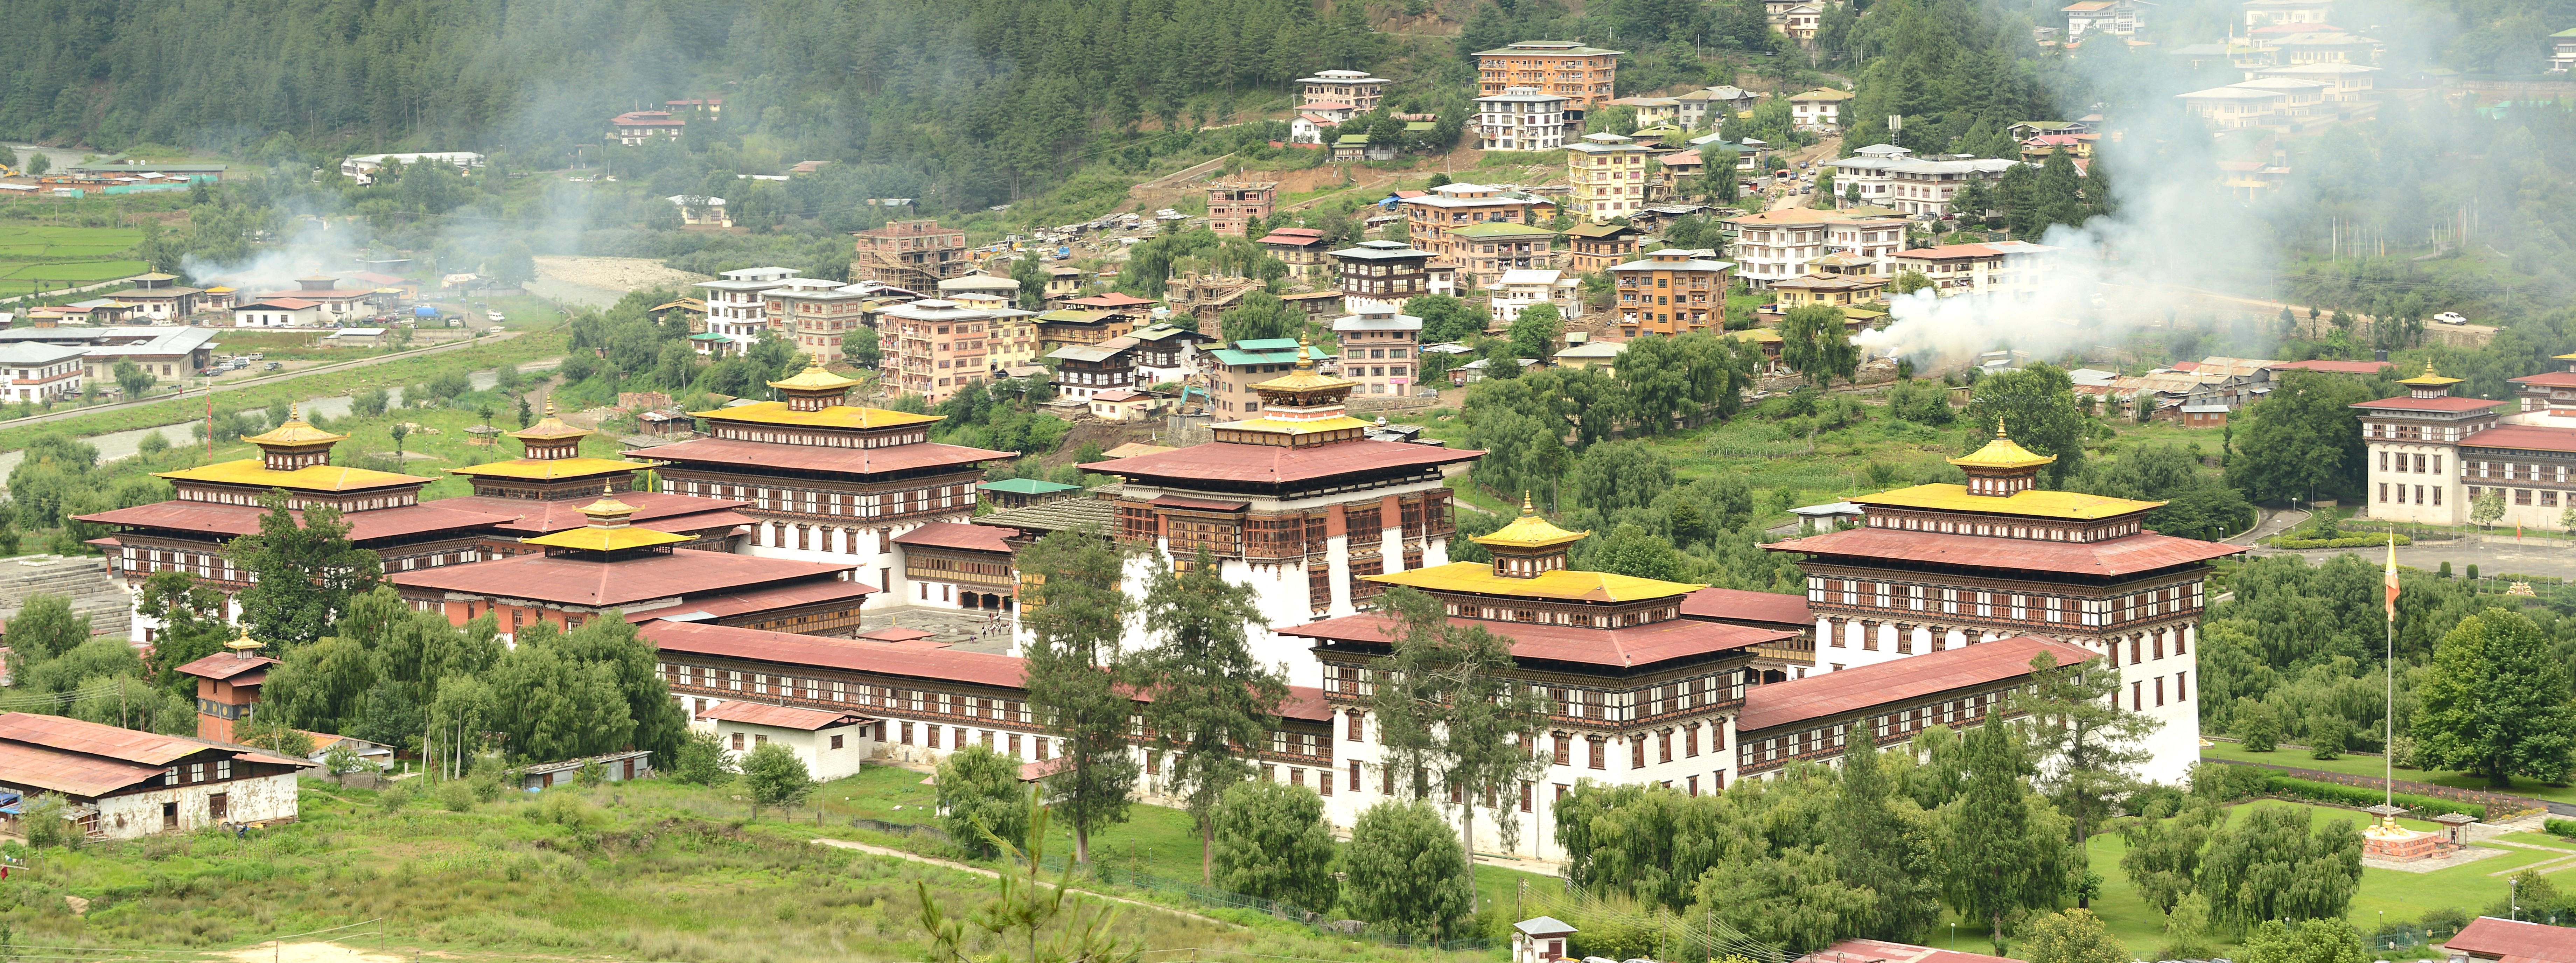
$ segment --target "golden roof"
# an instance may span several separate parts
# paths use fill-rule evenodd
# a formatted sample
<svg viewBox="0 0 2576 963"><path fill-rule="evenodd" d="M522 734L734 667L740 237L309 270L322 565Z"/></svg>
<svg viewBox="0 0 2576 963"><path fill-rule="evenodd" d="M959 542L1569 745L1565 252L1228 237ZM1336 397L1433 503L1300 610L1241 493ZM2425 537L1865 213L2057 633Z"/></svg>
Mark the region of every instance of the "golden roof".
<svg viewBox="0 0 2576 963"><path fill-rule="evenodd" d="M800 390L819 391L844 390L859 385L859 381L830 373L818 364L813 364L799 374L783 380L767 382L768 386L785 390Z"/></svg>
<svg viewBox="0 0 2576 963"><path fill-rule="evenodd" d="M299 446L331 444L346 440L348 436L322 431L301 419L299 407L290 409L290 419L268 432L253 436L245 437L243 441L262 446Z"/></svg>
<svg viewBox="0 0 2576 963"><path fill-rule="evenodd" d="M1488 563L1454 562L1449 564L1367 577L1370 581L1436 591L1591 602L1630 602L1683 595L1707 587L1699 584L1679 583L1601 572L1552 570L1527 578L1496 575Z"/></svg>
<svg viewBox="0 0 2576 963"><path fill-rule="evenodd" d="M2414 378L2402 379L2396 383L2421 388L2443 388L2460 383L2463 379L2445 377L2438 374L2429 358L2424 373Z"/></svg>
<svg viewBox="0 0 2576 963"><path fill-rule="evenodd" d="M494 477L546 481L631 471L653 467L652 463L602 458L576 457L549 460L521 459L448 469L451 474L479 477Z"/></svg>
<svg viewBox="0 0 2576 963"><path fill-rule="evenodd" d="M1294 420L1265 417L1236 422L1213 424L1210 428L1294 435L1340 430L1363 429L1373 426L1372 422L1344 415L1329 418L1306 420Z"/></svg>
<svg viewBox="0 0 2576 963"><path fill-rule="evenodd" d="M1493 547L1532 549L1552 547L1578 541L1589 534L1588 530L1581 532L1568 531L1553 524L1537 514L1529 495L1525 493L1521 515L1498 530L1483 536L1475 536L1470 539L1478 544Z"/></svg>
<svg viewBox="0 0 2576 963"><path fill-rule="evenodd" d="M167 479L309 491L342 492L399 485L430 482L429 478L343 466L315 465L284 472L267 469L264 459L254 458L155 474Z"/></svg>
<svg viewBox="0 0 2576 963"><path fill-rule="evenodd" d="M1978 468L2002 470L2029 469L2047 465L2057 460L2055 456L2044 456L2028 451L2010 439L2003 422L1999 417L1995 438L1976 452L1961 458L1949 459L1950 463L1965 468Z"/></svg>
<svg viewBox="0 0 2576 963"><path fill-rule="evenodd" d="M600 499L579 509L584 514L590 516L595 520L601 520L605 518L615 518L632 515L638 508L616 500L604 485L603 495Z"/></svg>
<svg viewBox="0 0 2576 963"><path fill-rule="evenodd" d="M940 420L940 416L902 412L860 406L834 405L815 411L792 411L786 403L772 401L706 411L690 412L693 416L707 419L784 425L872 429L930 423Z"/></svg>
<svg viewBox="0 0 2576 963"><path fill-rule="evenodd" d="M1929 484L1847 499L1862 505L2079 520L2095 520L2151 510L2166 503L2159 501L2141 501L2064 491L2024 490L2007 496L1975 495L1959 484Z"/></svg>
<svg viewBox="0 0 2576 963"><path fill-rule="evenodd" d="M1256 392L1265 391L1288 392L1312 391L1356 386L1356 382L1324 375L1316 371L1313 358L1309 354L1311 339L1300 336L1298 350L1298 359L1291 373L1249 386Z"/></svg>
<svg viewBox="0 0 2576 963"><path fill-rule="evenodd" d="M2571 353L2552 356L2554 360L2559 360L2576 361L2576 353Z"/></svg>
<svg viewBox="0 0 2576 963"><path fill-rule="evenodd" d="M587 437L595 432L576 427L562 421L557 415L553 400L549 395L540 421L518 431L508 433L509 436L527 441L551 441Z"/></svg>
<svg viewBox="0 0 2576 963"><path fill-rule="evenodd" d="M689 541L687 536L630 526L612 527L590 526L524 539L525 544L604 552L617 550L673 544Z"/></svg>

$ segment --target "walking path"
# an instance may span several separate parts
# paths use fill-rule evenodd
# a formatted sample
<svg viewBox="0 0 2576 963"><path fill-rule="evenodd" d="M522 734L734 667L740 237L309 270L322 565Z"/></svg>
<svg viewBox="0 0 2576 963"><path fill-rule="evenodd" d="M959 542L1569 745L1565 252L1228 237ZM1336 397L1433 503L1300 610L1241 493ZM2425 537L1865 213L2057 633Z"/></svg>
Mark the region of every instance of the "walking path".
<svg viewBox="0 0 2576 963"><path fill-rule="evenodd" d="M812 839L814 844L906 860L980 875L990 878L999 878L999 871L954 861L923 856L898 849L850 841L826 838ZM1199 914L1160 905L1088 890L1077 890L1097 898L1163 912L1221 926L1236 927L1240 925Z"/></svg>

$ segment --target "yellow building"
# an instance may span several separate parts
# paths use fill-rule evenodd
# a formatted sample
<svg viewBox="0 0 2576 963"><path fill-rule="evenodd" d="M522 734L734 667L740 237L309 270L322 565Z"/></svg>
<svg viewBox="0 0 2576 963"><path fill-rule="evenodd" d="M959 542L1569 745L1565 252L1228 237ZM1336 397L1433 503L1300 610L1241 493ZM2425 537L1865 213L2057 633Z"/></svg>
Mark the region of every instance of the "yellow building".
<svg viewBox="0 0 2576 963"><path fill-rule="evenodd" d="M1569 181L1573 188L1566 207L1567 212L1600 224L1613 217L1633 215L1646 205L1646 160L1654 151L1629 137L1608 133L1585 134L1582 141L1567 147Z"/></svg>

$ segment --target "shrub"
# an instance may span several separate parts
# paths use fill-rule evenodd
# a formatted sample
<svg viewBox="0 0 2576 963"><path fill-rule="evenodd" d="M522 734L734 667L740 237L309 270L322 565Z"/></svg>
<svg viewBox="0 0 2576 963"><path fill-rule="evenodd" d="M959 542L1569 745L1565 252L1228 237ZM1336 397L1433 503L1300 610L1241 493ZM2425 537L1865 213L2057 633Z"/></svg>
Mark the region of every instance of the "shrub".
<svg viewBox="0 0 2576 963"><path fill-rule="evenodd" d="M2281 537L2274 539L2273 547L2283 549L2327 549L2383 547L2389 543L2389 537L2384 535L2362 535L2327 538L2297 538ZM2400 546L2412 545L2409 536L2401 534L2394 537L2395 543Z"/></svg>
<svg viewBox="0 0 2576 963"><path fill-rule="evenodd" d="M2256 711L2247 712L2239 724L2239 734L2245 748L2252 752L2271 752L2276 750L2281 731L2278 719L2269 708L2257 706Z"/></svg>
<svg viewBox="0 0 2576 963"><path fill-rule="evenodd" d="M2466 579L2475 580L2479 578L2479 567L2477 563L2468 563L2465 568Z"/></svg>
<svg viewBox="0 0 2576 963"><path fill-rule="evenodd" d="M989 859L1000 852L984 834L987 829L997 838L1016 844L1027 835L1028 798L1018 782L1020 760L976 743L951 754L936 767L936 796L942 830L972 855Z"/></svg>
<svg viewBox="0 0 2576 963"><path fill-rule="evenodd" d="M65 818L69 808L67 800L59 794L46 793L25 805L22 821L29 846L39 849L54 847L78 848L86 842L86 836L77 824Z"/></svg>
<svg viewBox="0 0 2576 963"><path fill-rule="evenodd" d="M2553 819L2544 820L2544 830L2550 834L2571 839L2576 839L2576 820Z"/></svg>
<svg viewBox="0 0 2576 963"><path fill-rule="evenodd" d="M606 771L603 763L593 760L580 767L576 774L575 781L576 786L582 788L594 788L604 784L606 780Z"/></svg>
<svg viewBox="0 0 2576 963"><path fill-rule="evenodd" d="M441 784L435 792L435 796L441 807L451 812L465 812L471 810L477 801L473 788L463 781L450 780Z"/></svg>
<svg viewBox="0 0 2576 963"><path fill-rule="evenodd" d="M674 762L668 771L676 781L695 785L708 786L720 785L731 779L734 773L719 736L711 730L693 729L675 754Z"/></svg>
<svg viewBox="0 0 2576 963"><path fill-rule="evenodd" d="M2452 567L2450 562L2446 560L2440 563L2437 570L2438 577L2448 579L2453 577Z"/></svg>

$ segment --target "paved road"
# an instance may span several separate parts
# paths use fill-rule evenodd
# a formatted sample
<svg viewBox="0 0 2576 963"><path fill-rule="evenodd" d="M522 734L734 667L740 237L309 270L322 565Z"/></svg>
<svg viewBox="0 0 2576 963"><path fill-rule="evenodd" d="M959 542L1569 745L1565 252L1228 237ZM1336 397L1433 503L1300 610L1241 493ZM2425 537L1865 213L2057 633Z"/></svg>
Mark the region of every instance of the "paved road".
<svg viewBox="0 0 2576 963"><path fill-rule="evenodd" d="M2403 546L2396 550L2399 564L2435 572L2443 562L2450 562L2455 574L2465 576L2465 566L2476 563L2485 577L2512 574L2540 575L2576 579L2576 543L2560 539L2530 538L2517 542L2509 532L2501 535L2469 536L2451 540ZM2351 551L2375 563L2385 558L2385 548L2283 552L2259 547L2254 554L2298 554L2318 560Z"/></svg>
<svg viewBox="0 0 2576 963"><path fill-rule="evenodd" d="M469 339L391 354L377 355L351 361L313 367L234 382L216 384L212 390L218 394L246 388L275 384L318 373L369 367L402 360L459 350L476 345L517 337L522 332L506 331L481 339ZM9 428L54 422L131 406L157 403L175 398L204 397L200 388L173 395L162 395L142 400L81 408L67 408L53 412L0 422L0 428Z"/></svg>

